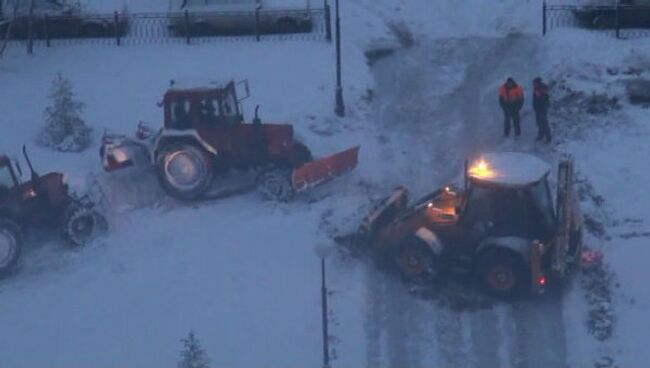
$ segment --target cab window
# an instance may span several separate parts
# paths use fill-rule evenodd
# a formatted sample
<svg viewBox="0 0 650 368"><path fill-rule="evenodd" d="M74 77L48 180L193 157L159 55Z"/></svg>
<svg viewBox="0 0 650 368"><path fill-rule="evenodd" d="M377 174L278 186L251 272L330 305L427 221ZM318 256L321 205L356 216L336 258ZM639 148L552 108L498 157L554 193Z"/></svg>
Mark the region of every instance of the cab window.
<svg viewBox="0 0 650 368"><path fill-rule="evenodd" d="M4 166L0 167L0 191L3 190L7 190L11 189L14 185L14 179L8 166Z"/></svg>
<svg viewBox="0 0 650 368"><path fill-rule="evenodd" d="M179 99L172 102L171 107L171 124L170 128L182 130L183 129L188 129L191 127L191 123L190 104L189 100L183 99Z"/></svg>
<svg viewBox="0 0 650 368"><path fill-rule="evenodd" d="M227 118L230 117L237 116L237 102L234 95L229 93L224 96L224 97L221 102L221 112L223 116Z"/></svg>
<svg viewBox="0 0 650 368"><path fill-rule="evenodd" d="M218 101L215 99L204 99L200 101L199 108L200 118L203 123L208 124L213 124L217 122L217 113Z"/></svg>

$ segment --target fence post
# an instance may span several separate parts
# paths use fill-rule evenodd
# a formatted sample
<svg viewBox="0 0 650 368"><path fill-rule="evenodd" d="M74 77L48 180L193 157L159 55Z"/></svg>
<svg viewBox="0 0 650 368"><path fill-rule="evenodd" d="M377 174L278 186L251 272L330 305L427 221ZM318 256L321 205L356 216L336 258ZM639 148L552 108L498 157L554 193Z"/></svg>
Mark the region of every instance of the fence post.
<svg viewBox="0 0 650 368"><path fill-rule="evenodd" d="M326 40L329 42L333 41L332 40L332 35L331 14L331 9L329 4L327 0L325 0L324 7L324 17L326 32Z"/></svg>
<svg viewBox="0 0 650 368"><path fill-rule="evenodd" d="M620 1L617 1L616 6L616 17L615 21L616 33L616 38L619 39L620 39Z"/></svg>
<svg viewBox="0 0 650 368"><path fill-rule="evenodd" d="M547 4L546 0L544 0L543 5L543 27L542 32L544 36L546 35L547 31Z"/></svg>
<svg viewBox="0 0 650 368"><path fill-rule="evenodd" d="M184 12L184 22L186 38L186 44L189 45L191 44L190 28L189 19L189 13L187 9Z"/></svg>
<svg viewBox="0 0 650 368"><path fill-rule="evenodd" d="M31 55L32 53L33 55L33 31L34 9L35 5L34 0L32 0L30 4L28 20L27 29L27 35L28 39L27 46L27 53Z"/></svg>
<svg viewBox="0 0 650 368"><path fill-rule="evenodd" d="M116 10L114 13L114 21L115 35L117 47L121 45L121 39L119 21L120 23L119 14Z"/></svg>
<svg viewBox="0 0 650 368"><path fill-rule="evenodd" d="M47 46L49 48L51 45L49 33L48 29L48 25L49 19L47 14L44 14L43 17L43 24L44 36L46 44L46 48Z"/></svg>
<svg viewBox="0 0 650 368"><path fill-rule="evenodd" d="M259 22L260 18L260 8L258 7L256 7L255 12L255 25L256 41L260 42L260 26Z"/></svg>

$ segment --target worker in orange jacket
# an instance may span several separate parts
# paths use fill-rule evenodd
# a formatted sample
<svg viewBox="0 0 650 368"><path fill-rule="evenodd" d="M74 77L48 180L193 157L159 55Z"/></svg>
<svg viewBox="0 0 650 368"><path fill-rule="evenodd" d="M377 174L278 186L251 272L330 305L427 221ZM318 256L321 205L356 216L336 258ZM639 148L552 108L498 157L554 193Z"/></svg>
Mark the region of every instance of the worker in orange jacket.
<svg viewBox="0 0 650 368"><path fill-rule="evenodd" d="M499 102L504 114L504 137L509 136L511 128L511 120L514 126L515 136L521 136L520 115L520 111L524 103L524 89L516 83L512 77L509 77L499 90Z"/></svg>

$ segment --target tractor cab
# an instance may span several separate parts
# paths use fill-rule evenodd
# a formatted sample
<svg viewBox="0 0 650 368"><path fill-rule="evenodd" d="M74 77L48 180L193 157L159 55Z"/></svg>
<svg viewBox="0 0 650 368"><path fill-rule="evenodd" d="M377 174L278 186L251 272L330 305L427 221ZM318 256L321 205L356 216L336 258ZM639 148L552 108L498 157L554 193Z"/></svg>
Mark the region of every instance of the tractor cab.
<svg viewBox="0 0 650 368"><path fill-rule="evenodd" d="M164 128L175 130L200 129L201 127L216 126L231 126L244 122L240 102L249 96L238 98L235 83L231 81L222 86L190 88L177 88L175 83L172 83L172 87L165 93L162 105L164 109ZM247 91L248 89L245 81L237 84L243 85Z"/></svg>
<svg viewBox="0 0 650 368"><path fill-rule="evenodd" d="M510 152L509 153L487 154L466 171L466 187L463 200L457 209L463 222L475 238L513 236L526 239L546 241L552 237L556 228L556 220L548 180L550 168L545 162L534 156Z"/></svg>

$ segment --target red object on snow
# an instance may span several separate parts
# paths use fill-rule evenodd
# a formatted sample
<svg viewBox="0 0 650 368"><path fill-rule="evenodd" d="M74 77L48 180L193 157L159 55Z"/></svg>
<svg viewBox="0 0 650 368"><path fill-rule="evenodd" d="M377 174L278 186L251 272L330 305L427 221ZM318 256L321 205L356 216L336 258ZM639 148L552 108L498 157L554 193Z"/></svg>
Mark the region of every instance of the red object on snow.
<svg viewBox="0 0 650 368"><path fill-rule="evenodd" d="M602 262L603 256L602 252L598 250L586 249L582 251L580 259L582 267L583 266L591 266L596 264L600 264Z"/></svg>

